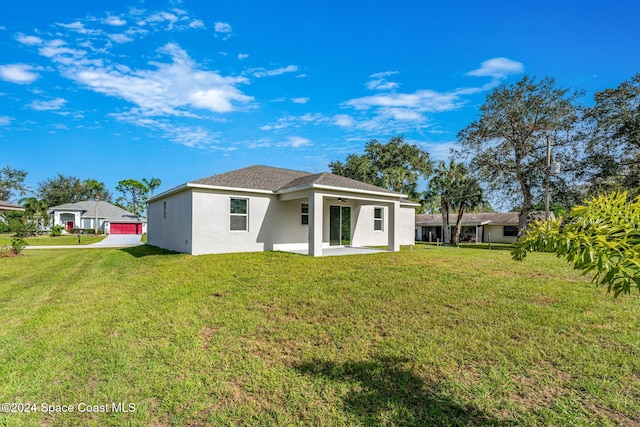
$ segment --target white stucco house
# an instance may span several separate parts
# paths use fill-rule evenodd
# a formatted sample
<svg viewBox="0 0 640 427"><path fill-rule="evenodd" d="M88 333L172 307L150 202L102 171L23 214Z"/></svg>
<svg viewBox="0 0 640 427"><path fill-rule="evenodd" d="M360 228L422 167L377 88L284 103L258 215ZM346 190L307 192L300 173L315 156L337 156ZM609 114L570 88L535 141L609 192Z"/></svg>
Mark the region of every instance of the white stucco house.
<svg viewBox="0 0 640 427"><path fill-rule="evenodd" d="M358 247L385 246L391 251L398 251L401 245L414 244L415 204L400 193L325 172L317 174L265 166L252 166L241 169L189 182L159 194L148 201L148 244L175 251L197 255L236 252L251 252L271 250L288 250L303 251L313 256L322 256L324 248L344 246Z"/></svg>
<svg viewBox="0 0 640 427"><path fill-rule="evenodd" d="M77 229L94 230L97 216L98 228L106 234L142 234L146 232L146 219L123 209L105 201L90 201L71 203L55 206L49 209L51 220L50 225L58 225L63 226L66 230Z"/></svg>
<svg viewBox="0 0 640 427"><path fill-rule="evenodd" d="M492 212L490 213L464 213L461 223L460 242L514 243L518 240L519 224L519 212ZM415 240L427 242L441 242L443 238L442 233L442 214L417 214L415 218ZM528 221L544 220L545 216L544 212L532 212L529 216ZM457 219L457 214L449 214L449 224L452 235ZM551 218L556 219L551 211Z"/></svg>

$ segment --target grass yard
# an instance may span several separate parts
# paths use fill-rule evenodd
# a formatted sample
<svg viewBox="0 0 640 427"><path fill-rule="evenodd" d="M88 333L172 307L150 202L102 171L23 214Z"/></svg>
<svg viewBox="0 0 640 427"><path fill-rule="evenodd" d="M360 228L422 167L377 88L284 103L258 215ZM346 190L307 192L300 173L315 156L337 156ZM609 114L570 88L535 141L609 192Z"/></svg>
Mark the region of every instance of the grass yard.
<svg viewBox="0 0 640 427"><path fill-rule="evenodd" d="M52 237L48 235L44 235L36 237L28 237L24 239L29 246L41 246L72 245L86 245L99 242L105 238L105 236L81 235L80 242L78 244L78 235L72 235L68 234L55 237ZM10 246L12 238L14 237L14 233L4 233L0 235L0 246Z"/></svg>
<svg viewBox="0 0 640 427"><path fill-rule="evenodd" d="M149 426L267 425L526 426L640 426L640 315L638 295L614 299L551 254L533 254L522 264L511 260L508 251L438 248L358 256L315 258L283 253L234 254L196 257L167 253L147 246L118 250L33 251L0 262L0 401L38 404L36 413L0 413L0 426ZM41 413L42 405L75 405L74 413ZM112 412L112 402L135 405L134 412ZM78 412L79 403L93 405L94 412Z"/></svg>

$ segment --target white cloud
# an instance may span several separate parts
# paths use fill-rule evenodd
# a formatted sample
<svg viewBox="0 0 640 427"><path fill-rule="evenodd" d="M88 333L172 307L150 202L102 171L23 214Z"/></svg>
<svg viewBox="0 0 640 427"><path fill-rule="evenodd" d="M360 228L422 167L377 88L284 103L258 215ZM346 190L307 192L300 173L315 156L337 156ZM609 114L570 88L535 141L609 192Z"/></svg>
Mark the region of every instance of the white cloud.
<svg viewBox="0 0 640 427"><path fill-rule="evenodd" d="M277 143L276 145L282 147L300 148L307 146L312 146L313 144L309 139L297 136L289 136L286 141Z"/></svg>
<svg viewBox="0 0 640 427"><path fill-rule="evenodd" d="M115 26L124 26L127 22L127 21L119 17L115 16L107 16L109 17L105 18L103 22L108 25Z"/></svg>
<svg viewBox="0 0 640 427"><path fill-rule="evenodd" d="M22 33L18 33L16 37L16 40L21 43L27 45L41 45L43 41L40 37L34 36L29 36Z"/></svg>
<svg viewBox="0 0 640 427"><path fill-rule="evenodd" d="M112 114L117 120L135 125L141 127L162 132L161 137L172 141L179 144L194 148L222 150L229 151L235 150L235 148L220 147L220 134L208 130L199 126L189 126L177 124L171 121L167 120L152 118L139 114L139 112L134 111L128 113Z"/></svg>
<svg viewBox="0 0 640 427"><path fill-rule="evenodd" d="M383 94L363 97L350 100L345 103L348 106L361 110L365 110L373 108L411 108L421 112L435 112L452 110L459 106L457 102L459 97L454 93L442 93L429 90L419 90L413 93L403 93Z"/></svg>
<svg viewBox="0 0 640 427"><path fill-rule="evenodd" d="M387 71L373 74L369 76L370 80L366 84L366 88L373 90L378 90L382 91L387 90L391 90L396 88L400 85L398 83L394 82L387 81L386 77L400 73L397 71Z"/></svg>
<svg viewBox="0 0 640 427"><path fill-rule="evenodd" d="M238 53L238 58L239 60L243 60L249 57L249 54L240 53L239 55Z"/></svg>
<svg viewBox="0 0 640 427"><path fill-rule="evenodd" d="M14 120L10 117L6 116L0 116L0 126L6 126L10 125L11 121Z"/></svg>
<svg viewBox="0 0 640 427"><path fill-rule="evenodd" d="M231 33L232 31L232 27L230 24L222 22L215 22L214 26L214 30L219 33Z"/></svg>
<svg viewBox="0 0 640 427"><path fill-rule="evenodd" d="M334 124L344 128L349 128L353 127L356 123L355 119L351 116L346 114L338 114L333 117L333 122Z"/></svg>
<svg viewBox="0 0 640 427"><path fill-rule="evenodd" d="M124 99L136 105L146 115L194 116L188 108L198 108L217 113L227 113L239 109L238 104L247 105L253 101L253 97L244 94L235 86L247 80L241 77L224 77L215 72L200 70L183 49L175 44L169 43L159 50L171 57L172 63L151 62L157 69L147 70L132 70L125 66L85 67L72 67L66 72L67 76L83 84L93 91Z"/></svg>
<svg viewBox="0 0 640 427"><path fill-rule="evenodd" d="M328 123L332 120L320 113L311 114L313 113L307 113L301 116L286 116L279 119L274 123L266 125L260 127L261 130L266 131L280 130L290 128L292 127L297 128L310 124L319 124Z"/></svg>
<svg viewBox="0 0 640 427"><path fill-rule="evenodd" d="M77 65L79 59L85 57L87 53L86 51L66 47L67 43L62 40L56 39L44 43L44 46L39 49L40 56L41 55L49 58L56 62L64 64L71 64L76 63Z"/></svg>
<svg viewBox="0 0 640 427"><path fill-rule="evenodd" d="M119 33L117 34L109 34L108 37L113 41L120 44L127 43L133 41L133 39L128 36L124 34Z"/></svg>
<svg viewBox="0 0 640 427"><path fill-rule="evenodd" d="M297 98L293 98L290 100L294 103L299 104L306 104L309 100L309 98L307 97L298 97Z"/></svg>
<svg viewBox="0 0 640 427"><path fill-rule="evenodd" d="M500 57L502 58L494 58L482 62L480 68L466 73L467 75L480 77L487 76L492 77L495 79L500 79L513 74L520 74L524 72L524 67L522 63L508 59L508 58Z"/></svg>
<svg viewBox="0 0 640 427"><path fill-rule="evenodd" d="M59 23L55 24L66 29L74 31L80 34L87 35L91 35L100 34L100 30L89 29L85 27L83 23L79 21L74 22L69 24Z"/></svg>
<svg viewBox="0 0 640 427"><path fill-rule="evenodd" d="M297 72L299 67L295 65L290 65L288 66L270 70L267 70L263 68L250 70L250 71L254 77L259 78L275 76L281 75L286 73Z"/></svg>
<svg viewBox="0 0 640 427"><path fill-rule="evenodd" d="M162 12L156 13L150 16L143 21L145 24L148 23L156 23L163 22L167 21L172 24L178 21L178 17L175 15L171 13L166 12Z"/></svg>
<svg viewBox="0 0 640 427"><path fill-rule="evenodd" d="M410 141L406 142L417 145L425 149L429 153L432 160L436 161L447 160L452 157L451 149L459 148L457 142L432 142Z"/></svg>
<svg viewBox="0 0 640 427"><path fill-rule="evenodd" d="M205 28L205 25L203 21L198 19L194 19L189 23L189 27L192 28L196 29Z"/></svg>
<svg viewBox="0 0 640 427"><path fill-rule="evenodd" d="M61 109L66 102L66 100L62 98L58 98L48 101L34 101L28 106L37 111L50 111L57 110Z"/></svg>
<svg viewBox="0 0 640 427"><path fill-rule="evenodd" d="M27 84L31 83L36 80L40 76L36 73L32 72L35 68L29 65L25 64L11 64L7 65L0 65L0 79L14 83L21 84Z"/></svg>

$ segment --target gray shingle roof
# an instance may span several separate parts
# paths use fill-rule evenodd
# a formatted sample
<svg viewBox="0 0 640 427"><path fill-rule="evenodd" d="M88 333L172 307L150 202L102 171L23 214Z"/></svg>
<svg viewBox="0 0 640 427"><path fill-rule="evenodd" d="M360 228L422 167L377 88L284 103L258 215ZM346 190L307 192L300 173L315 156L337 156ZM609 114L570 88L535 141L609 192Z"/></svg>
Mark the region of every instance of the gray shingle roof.
<svg viewBox="0 0 640 427"><path fill-rule="evenodd" d="M3 210L18 210L23 211L24 209L24 207L18 205L12 204L8 202L0 200L0 211Z"/></svg>
<svg viewBox="0 0 640 427"><path fill-rule="evenodd" d="M98 210L98 217L103 218L111 222L145 222L145 218L134 214L105 201L99 201ZM83 202L69 203L56 206L49 209L51 213L56 210L75 211L81 211L81 217L93 218L95 215L95 201L81 201Z"/></svg>
<svg viewBox="0 0 640 427"><path fill-rule="evenodd" d="M371 191L398 196L402 194L396 192L348 178L325 172L316 174L305 172L259 165L257 165L192 181L191 184L197 184L272 191L276 192L288 189L317 185L321 185L345 188L364 191Z"/></svg>
<svg viewBox="0 0 640 427"><path fill-rule="evenodd" d="M191 183L215 186L231 187L240 188L276 191L285 185L289 182L299 178L311 175L310 173L286 169L258 165L244 168L192 181Z"/></svg>

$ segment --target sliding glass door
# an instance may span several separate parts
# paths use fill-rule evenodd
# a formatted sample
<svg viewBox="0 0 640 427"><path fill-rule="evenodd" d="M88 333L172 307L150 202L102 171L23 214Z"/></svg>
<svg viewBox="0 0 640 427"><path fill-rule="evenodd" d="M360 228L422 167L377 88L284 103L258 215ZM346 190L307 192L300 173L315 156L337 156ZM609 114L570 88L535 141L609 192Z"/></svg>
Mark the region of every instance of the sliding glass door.
<svg viewBox="0 0 640 427"><path fill-rule="evenodd" d="M330 245L334 246L337 245L349 246L351 243L351 208L347 206L330 206Z"/></svg>

